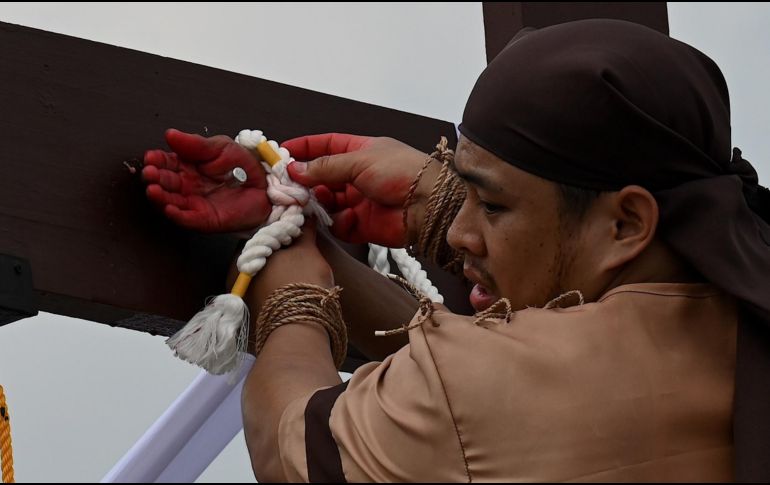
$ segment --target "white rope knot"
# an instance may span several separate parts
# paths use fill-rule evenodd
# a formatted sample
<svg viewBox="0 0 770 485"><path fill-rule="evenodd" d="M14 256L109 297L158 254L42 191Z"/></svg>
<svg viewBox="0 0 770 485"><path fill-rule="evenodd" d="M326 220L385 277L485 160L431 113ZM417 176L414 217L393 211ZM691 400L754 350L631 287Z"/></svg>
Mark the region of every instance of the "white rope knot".
<svg viewBox="0 0 770 485"><path fill-rule="evenodd" d="M278 146L273 140L267 142L275 152L279 154L281 160L272 166L264 162L262 164L266 172L268 185L267 194L274 206L266 222L247 243L237 262L239 271L253 275L263 268L268 257L282 246L287 245L301 234L301 228L305 220L305 215L315 215L322 224L329 225L333 222L323 208L314 198L308 189L290 178L287 168L294 160L287 149ZM235 140L258 156L257 145L266 141L261 131L242 130Z"/></svg>
<svg viewBox="0 0 770 485"><path fill-rule="evenodd" d="M259 130L252 130L244 129L236 136L234 141L245 148L255 153L259 144L268 140L263 136L263 132Z"/></svg>

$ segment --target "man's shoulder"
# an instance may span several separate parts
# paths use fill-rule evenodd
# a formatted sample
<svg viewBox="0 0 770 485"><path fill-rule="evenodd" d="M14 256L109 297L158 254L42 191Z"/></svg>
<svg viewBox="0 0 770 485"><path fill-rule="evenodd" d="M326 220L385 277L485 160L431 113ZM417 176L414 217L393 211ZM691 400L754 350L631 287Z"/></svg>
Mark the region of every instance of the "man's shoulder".
<svg viewBox="0 0 770 485"><path fill-rule="evenodd" d="M662 282L646 282L621 285L608 290L597 300L599 303L604 302L611 298L627 298L631 299L640 297L649 298L659 297L668 299L673 298L705 299L716 298L728 298L728 296L711 284L707 283L684 283Z"/></svg>
<svg viewBox="0 0 770 485"><path fill-rule="evenodd" d="M504 318L483 318L455 314L440 308L419 327L410 331L411 353L423 355L433 361L439 374L447 376L446 380L461 382L473 380L481 386L495 386L498 379L521 379L523 369L534 370L534 375L572 375L579 368L599 379L606 371L598 363L609 368L633 367L635 360L643 357L654 359L663 348L685 347L692 352L698 352L691 347L702 338L719 339L718 334L728 339L734 334L737 321L737 312L733 299L709 284L642 283L620 286L609 291L595 302L561 308L528 308L513 312L507 322ZM531 383L536 386L549 385L548 379L537 379ZM710 343L700 342L705 351Z"/></svg>
<svg viewBox="0 0 770 485"><path fill-rule="evenodd" d="M620 286L610 289L594 302L578 303L578 297L563 300L559 306L541 308L533 307L512 311L507 319L501 314L485 317L461 315L450 312L443 307L433 312L429 324L422 325L425 335L440 336L459 333L485 335L484 330L504 335L523 333L522 338L536 338L539 334L561 333L564 327L579 325L578 329L595 326L603 326L621 316L629 325L664 319L670 322L672 318L685 318L681 311L707 306L709 311L716 312L720 315L729 315L735 312L735 303L733 298L712 285L704 283L634 283Z"/></svg>

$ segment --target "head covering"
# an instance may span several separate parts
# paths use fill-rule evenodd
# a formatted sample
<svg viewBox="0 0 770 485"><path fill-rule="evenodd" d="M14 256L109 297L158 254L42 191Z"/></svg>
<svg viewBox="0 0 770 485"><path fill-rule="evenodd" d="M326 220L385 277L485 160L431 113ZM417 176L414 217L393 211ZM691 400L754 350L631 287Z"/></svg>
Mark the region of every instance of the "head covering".
<svg viewBox="0 0 770 485"><path fill-rule="evenodd" d="M731 149L729 97L726 82L717 65L699 50L644 26L620 20L592 19L521 31L481 74L469 98L459 130L465 137L516 167L554 182L591 189L613 191L632 184L644 186L655 196L660 208L659 236L708 280L741 301L734 420L737 480L770 481L770 223L770 192L759 185L756 171L738 149Z"/></svg>

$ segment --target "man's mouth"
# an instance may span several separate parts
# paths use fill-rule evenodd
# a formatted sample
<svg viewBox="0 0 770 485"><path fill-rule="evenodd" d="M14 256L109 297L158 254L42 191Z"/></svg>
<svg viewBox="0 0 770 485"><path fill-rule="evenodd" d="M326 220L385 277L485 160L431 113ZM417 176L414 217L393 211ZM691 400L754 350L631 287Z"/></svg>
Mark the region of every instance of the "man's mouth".
<svg viewBox="0 0 770 485"><path fill-rule="evenodd" d="M469 299L471 304L476 312L482 311L488 308L498 300L499 296L496 295L489 289L488 284L482 277L479 271L467 265L464 268L464 274L468 280L474 283L474 285L470 293Z"/></svg>

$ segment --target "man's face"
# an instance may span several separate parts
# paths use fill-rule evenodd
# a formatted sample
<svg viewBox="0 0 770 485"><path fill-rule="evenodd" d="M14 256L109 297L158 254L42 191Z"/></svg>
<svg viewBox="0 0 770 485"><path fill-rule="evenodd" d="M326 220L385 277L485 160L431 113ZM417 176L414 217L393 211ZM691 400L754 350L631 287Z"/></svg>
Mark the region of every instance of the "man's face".
<svg viewBox="0 0 770 485"><path fill-rule="evenodd" d="M577 235L562 224L560 218L560 198L556 184L523 171L503 161L462 136L457 147L454 166L457 173L466 183L467 197L451 227L447 237L450 245L465 255L464 274L475 284L470 297L471 303L476 311L484 310L501 297L509 298L514 309L530 306L541 306L565 291L562 287L574 257Z"/></svg>

